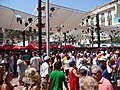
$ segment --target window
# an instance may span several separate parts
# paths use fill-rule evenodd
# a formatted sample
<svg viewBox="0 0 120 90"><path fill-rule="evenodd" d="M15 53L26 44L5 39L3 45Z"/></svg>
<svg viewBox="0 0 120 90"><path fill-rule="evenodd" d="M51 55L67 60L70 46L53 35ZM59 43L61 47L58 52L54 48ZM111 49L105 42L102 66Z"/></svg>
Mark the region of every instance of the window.
<svg viewBox="0 0 120 90"><path fill-rule="evenodd" d="M94 17L92 17L90 23L92 25L94 25Z"/></svg>
<svg viewBox="0 0 120 90"><path fill-rule="evenodd" d="M88 26L89 25L88 20L87 18L86 20L86 26Z"/></svg>
<svg viewBox="0 0 120 90"><path fill-rule="evenodd" d="M3 43L3 39L0 39L0 45L4 44Z"/></svg>
<svg viewBox="0 0 120 90"><path fill-rule="evenodd" d="M111 15L111 11L108 11L108 17L112 16Z"/></svg>
<svg viewBox="0 0 120 90"><path fill-rule="evenodd" d="M103 12L101 15L101 25L105 25L105 16Z"/></svg>
<svg viewBox="0 0 120 90"><path fill-rule="evenodd" d="M3 38L3 34L1 32L0 34L0 38Z"/></svg>
<svg viewBox="0 0 120 90"><path fill-rule="evenodd" d="M101 18L104 18L104 13L102 13L101 16Z"/></svg>
<svg viewBox="0 0 120 90"><path fill-rule="evenodd" d="M108 25L112 25L112 18L111 11L108 11L108 17L107 15Z"/></svg>
<svg viewBox="0 0 120 90"><path fill-rule="evenodd" d="M108 20L111 20L112 18L111 11L108 11L108 17L107 15Z"/></svg>

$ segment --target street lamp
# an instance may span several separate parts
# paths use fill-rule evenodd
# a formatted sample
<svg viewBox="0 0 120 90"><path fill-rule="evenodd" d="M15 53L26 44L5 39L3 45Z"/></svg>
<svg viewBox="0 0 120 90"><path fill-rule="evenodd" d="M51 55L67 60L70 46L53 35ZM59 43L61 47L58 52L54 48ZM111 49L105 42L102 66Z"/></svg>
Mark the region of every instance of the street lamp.
<svg viewBox="0 0 120 90"><path fill-rule="evenodd" d="M50 36L49 27L49 0L46 0L46 48L47 52L46 50L48 57L50 54L50 38L49 34Z"/></svg>
<svg viewBox="0 0 120 90"><path fill-rule="evenodd" d="M94 28L92 26L90 31L91 33L91 40L92 46L93 48L94 36Z"/></svg>
<svg viewBox="0 0 120 90"><path fill-rule="evenodd" d="M41 0L38 0L38 43L39 51L39 55L41 55L42 45L42 34L41 21Z"/></svg>
<svg viewBox="0 0 120 90"><path fill-rule="evenodd" d="M98 38L98 48L100 48L100 32L99 19L99 14L97 12L96 17L96 23L97 21L96 25L97 29L96 27Z"/></svg>
<svg viewBox="0 0 120 90"><path fill-rule="evenodd" d="M66 34L67 33L63 32L64 38L64 42L66 47L67 37L66 39Z"/></svg>
<svg viewBox="0 0 120 90"><path fill-rule="evenodd" d="M50 51L50 45L49 34L50 36L49 31L49 0L46 0L46 47L47 45L46 49L47 47L46 51L47 49L47 54L49 57ZM38 29L39 39L38 37L39 41L39 46L38 44L39 48L39 52L41 55L42 43L42 30L41 26L42 28L41 21L41 0L38 0Z"/></svg>

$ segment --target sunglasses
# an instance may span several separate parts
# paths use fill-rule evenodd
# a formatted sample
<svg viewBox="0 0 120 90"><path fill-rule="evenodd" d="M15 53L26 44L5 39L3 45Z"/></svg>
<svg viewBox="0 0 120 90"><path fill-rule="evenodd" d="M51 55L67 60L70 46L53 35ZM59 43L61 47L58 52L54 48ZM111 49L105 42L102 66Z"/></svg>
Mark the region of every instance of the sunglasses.
<svg viewBox="0 0 120 90"><path fill-rule="evenodd" d="M100 73L98 72L94 73L90 73L93 75L98 75Z"/></svg>

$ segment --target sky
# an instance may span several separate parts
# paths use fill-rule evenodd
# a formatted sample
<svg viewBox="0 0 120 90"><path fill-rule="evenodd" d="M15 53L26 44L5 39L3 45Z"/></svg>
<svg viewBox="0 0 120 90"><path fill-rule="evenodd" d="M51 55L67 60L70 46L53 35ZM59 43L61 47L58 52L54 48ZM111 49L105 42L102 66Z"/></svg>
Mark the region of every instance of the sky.
<svg viewBox="0 0 120 90"><path fill-rule="evenodd" d="M84 11L88 11L94 9L95 7L103 5L113 0L49 0L50 3L55 4L61 6L72 8L78 10ZM31 14L32 14L34 10L38 3L38 0L0 0L0 5L1 5L15 9L21 11ZM44 2L47 0L41 0Z"/></svg>

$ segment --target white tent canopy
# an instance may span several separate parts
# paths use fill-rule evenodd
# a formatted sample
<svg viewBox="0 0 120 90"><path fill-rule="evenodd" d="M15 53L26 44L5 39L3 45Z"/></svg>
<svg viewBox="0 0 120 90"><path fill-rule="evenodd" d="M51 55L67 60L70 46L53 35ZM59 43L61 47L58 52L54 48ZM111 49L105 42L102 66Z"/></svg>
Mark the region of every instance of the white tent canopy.
<svg viewBox="0 0 120 90"><path fill-rule="evenodd" d="M50 12L49 10L50 14L50 18L49 23L50 21L50 26L51 30L49 31L53 32L57 32L57 28L55 27L61 27L61 32L64 32L68 30L71 30L77 27L82 21L82 20L87 13L82 11L76 10L69 8L56 5L52 4L49 5ZM42 10L42 15L44 15L44 17L42 17L42 23L45 23L46 22L46 18L45 17L46 11L44 10ZM33 13L37 16L38 16L38 12L36 8L35 11ZM37 22L37 20L32 26L34 27ZM54 8L54 10L52 13L51 8ZM45 3L42 3L42 6L45 6ZM46 31L44 27L42 31Z"/></svg>
<svg viewBox="0 0 120 90"><path fill-rule="evenodd" d="M3 6L0 5L0 27L10 29L20 30L24 30L25 26L24 22L28 20L28 18L32 18L35 19L36 17L36 16L28 14L24 12L23 12L13 9ZM24 23L21 24L17 22L17 16L21 17L22 18L22 22Z"/></svg>
<svg viewBox="0 0 120 90"><path fill-rule="evenodd" d="M24 24L26 20L27 22L28 18L32 18L33 19L33 23L28 26L30 26L34 29L37 29L36 23L37 25L38 21L36 18L38 17L36 13L36 15L31 15L24 12L23 12L13 9L3 6L0 5L0 27L9 29L22 30L27 29ZM63 25L64 27L63 26L62 31L65 31L70 30L74 28L78 25L79 25L85 13L79 11L79 12L74 10L74 11L69 9L69 10L65 8L63 8L59 6L60 7L56 6L58 7L52 5L52 6L49 7L55 7L55 11L51 13L50 22L50 27L52 32L56 32L55 31L57 32L56 27L59 27ZM21 24L17 22L17 18L18 14L20 16L23 22L21 26ZM46 19L45 21L45 17L46 16L42 17L42 23L45 23ZM41 28L43 29L44 32L45 30L45 28ZM36 12L38 12L37 10L36 8Z"/></svg>
<svg viewBox="0 0 120 90"><path fill-rule="evenodd" d="M50 10L53 6L55 10L52 12L50 11L51 16L50 19L50 28L51 28L50 32L52 32L56 33L57 31L56 27L61 27L61 32L65 32L67 31L74 30L74 28L79 28L79 32L76 32L80 34L79 35L83 34L81 32L81 30L89 28L87 27L81 27L80 24L81 23L83 18L87 17L88 13L86 12L81 11L72 9L70 8L68 8L56 5L50 4ZM35 15L28 14L24 12L23 12L13 9L3 6L0 5L0 27L9 29L22 30L28 29L29 26L33 28L31 29L36 29L37 31L38 27L36 25L38 22L38 15L37 6L34 12ZM105 31L103 32L109 33L107 34L111 33L111 30L116 29L116 26L105 26L100 28L103 30ZM32 24L28 25L28 26L26 29L24 22L28 20L28 18L32 18L33 20ZM22 19L23 21L22 25L16 21L17 17L15 16L19 15ZM46 20L45 19L45 11L42 11L42 15L44 15L42 18L42 23L45 23ZM43 30L41 31L46 32L45 28L45 27L41 29ZM45 5L45 4L46 3L42 4Z"/></svg>

